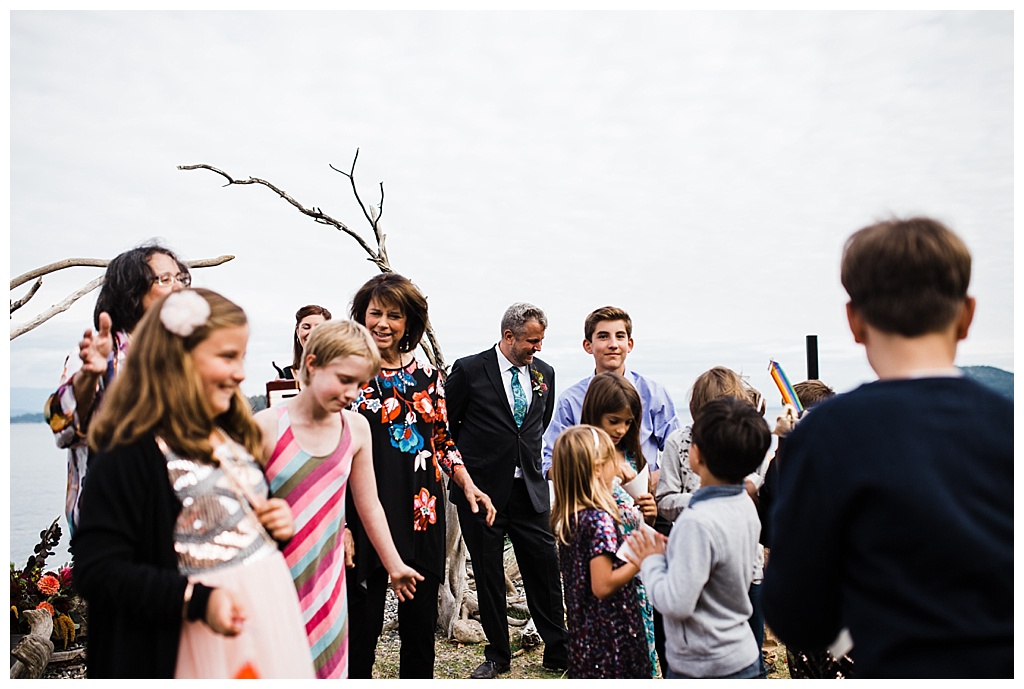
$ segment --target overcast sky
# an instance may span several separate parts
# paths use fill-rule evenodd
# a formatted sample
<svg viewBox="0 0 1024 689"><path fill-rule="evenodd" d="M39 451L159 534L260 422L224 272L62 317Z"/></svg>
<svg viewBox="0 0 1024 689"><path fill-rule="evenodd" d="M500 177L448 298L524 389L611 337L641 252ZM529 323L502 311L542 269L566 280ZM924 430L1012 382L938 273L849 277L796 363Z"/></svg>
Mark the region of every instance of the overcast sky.
<svg viewBox="0 0 1024 689"><path fill-rule="evenodd" d="M235 254L225 266L194 271L194 284L219 291L246 308L252 324L245 392L255 395L290 356L294 311L316 302L343 316L355 291L376 269L351 239L308 219L263 187L227 187L209 171L177 171L176 166L206 162L238 178L260 177L370 236L346 180L328 164L347 170L359 148L356 176L364 200L377 202L384 182L384 222L392 266L422 288L448 362L495 343L501 314L512 301L534 301L551 319L542 357L555 366L562 390L593 367L581 346L584 315L605 303L622 306L635 318L632 367L665 383L683 409L692 379L712 365L729 365L774 399L767 361L776 357L795 381L804 379L804 335L819 335L821 378L843 391L874 377L847 330L838 267L843 242L855 229L891 215L932 214L961 234L974 254L975 324L957 362L1013 368L1013 17L1011 12L713 13L12 13L10 17L10 275L66 257L107 258L157 236L187 260ZM95 292L67 312L10 344L10 386L55 387L65 355L91 320ZM47 277L38 296L11 321L16 325L103 272L79 267Z"/></svg>

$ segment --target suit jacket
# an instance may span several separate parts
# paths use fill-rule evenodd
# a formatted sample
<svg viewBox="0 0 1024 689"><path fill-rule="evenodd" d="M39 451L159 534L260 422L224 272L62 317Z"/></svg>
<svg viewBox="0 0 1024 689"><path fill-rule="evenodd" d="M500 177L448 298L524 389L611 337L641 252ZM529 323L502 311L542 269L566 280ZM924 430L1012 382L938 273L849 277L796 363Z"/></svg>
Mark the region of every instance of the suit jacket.
<svg viewBox="0 0 1024 689"><path fill-rule="evenodd" d="M506 505L512 488L516 464L520 464L533 507L540 513L550 508L549 484L541 473L541 454L543 433L551 419L556 400L554 368L536 357L530 365L528 381L521 381L533 395L521 428L516 426L499 371L496 350L492 347L482 352L456 360L445 383L449 427L467 469L476 485L490 497L496 509L502 510ZM453 487L450 491L450 499L457 505L467 505L462 490Z"/></svg>

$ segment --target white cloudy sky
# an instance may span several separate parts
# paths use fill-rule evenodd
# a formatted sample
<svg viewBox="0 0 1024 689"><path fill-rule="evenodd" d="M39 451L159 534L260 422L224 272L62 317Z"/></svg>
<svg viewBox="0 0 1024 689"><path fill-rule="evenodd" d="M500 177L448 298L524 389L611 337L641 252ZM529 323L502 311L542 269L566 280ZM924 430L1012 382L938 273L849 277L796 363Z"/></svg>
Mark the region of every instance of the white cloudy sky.
<svg viewBox="0 0 1024 689"><path fill-rule="evenodd" d="M328 167L348 168L358 147L357 179L367 201L385 187L384 223L392 265L423 288L448 362L494 343L504 307L522 299L545 307L551 322L542 356L557 368L561 388L586 373L590 362L580 346L583 316L598 305L619 304L635 317L633 367L663 381L684 408L689 384L716 363L733 367L774 398L766 363L774 356L796 380L804 378L804 336L819 336L822 378L842 391L873 377L845 324L838 264L843 240L859 227L892 214L933 214L958 231L973 251L977 318L957 362L1013 368L1013 17L1011 12L711 13L292 13L12 13L10 17L10 275L65 257L110 257L148 238L159 237L188 260L234 253L231 264L195 272L195 284L220 291L246 308L252 323L246 391L255 395L272 374L270 360L288 361L295 308L313 301L344 315L355 289L376 272L352 240L303 216L265 188L224 187L213 173L177 171L177 165L208 163L240 178L260 177L366 233L346 180ZM94 296L10 345L10 386L53 387L64 356L90 321ZM80 267L50 277L15 325L102 272Z"/></svg>

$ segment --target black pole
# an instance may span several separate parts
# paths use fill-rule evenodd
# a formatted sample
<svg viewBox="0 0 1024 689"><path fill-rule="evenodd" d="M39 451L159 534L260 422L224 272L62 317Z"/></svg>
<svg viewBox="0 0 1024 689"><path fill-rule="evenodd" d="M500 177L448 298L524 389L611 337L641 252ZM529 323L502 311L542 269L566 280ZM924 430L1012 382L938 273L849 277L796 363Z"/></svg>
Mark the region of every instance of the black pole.
<svg viewBox="0 0 1024 689"><path fill-rule="evenodd" d="M819 379L818 357L817 344L817 335L806 335L807 377L808 380L815 380Z"/></svg>

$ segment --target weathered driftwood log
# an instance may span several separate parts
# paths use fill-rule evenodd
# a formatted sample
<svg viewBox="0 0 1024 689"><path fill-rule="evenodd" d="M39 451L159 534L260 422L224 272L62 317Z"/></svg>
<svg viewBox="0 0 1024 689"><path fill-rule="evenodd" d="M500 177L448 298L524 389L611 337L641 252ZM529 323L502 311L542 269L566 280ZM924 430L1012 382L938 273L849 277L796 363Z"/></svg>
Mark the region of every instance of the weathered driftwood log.
<svg viewBox="0 0 1024 689"><path fill-rule="evenodd" d="M42 676L50 660L54 647L50 637L53 631L53 621L49 612L45 610L27 610L22 613L27 620L31 632L21 640L10 654L16 658L16 662L11 666L10 677L36 679Z"/></svg>

